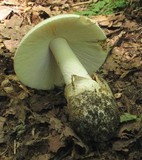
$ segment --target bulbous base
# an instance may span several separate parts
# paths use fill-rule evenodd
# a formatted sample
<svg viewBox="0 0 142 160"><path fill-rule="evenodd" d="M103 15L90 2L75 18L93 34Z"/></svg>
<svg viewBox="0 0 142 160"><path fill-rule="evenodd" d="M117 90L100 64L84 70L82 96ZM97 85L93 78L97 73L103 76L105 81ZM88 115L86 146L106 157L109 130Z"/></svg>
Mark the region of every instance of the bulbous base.
<svg viewBox="0 0 142 160"><path fill-rule="evenodd" d="M83 85L88 84L88 87L81 87L80 84L84 81L81 77L76 77L74 81L74 85L70 84L70 86L67 86L65 92L68 104L68 109L71 123L72 127L79 136L86 142L92 141L101 142L109 140L115 133L119 123L119 114L117 109L116 104L110 89L109 88L105 81L101 79L97 76L96 81L92 80L88 80L88 83L87 83L86 79ZM79 92L79 88L80 90L82 92ZM81 83L80 82L81 79Z"/></svg>

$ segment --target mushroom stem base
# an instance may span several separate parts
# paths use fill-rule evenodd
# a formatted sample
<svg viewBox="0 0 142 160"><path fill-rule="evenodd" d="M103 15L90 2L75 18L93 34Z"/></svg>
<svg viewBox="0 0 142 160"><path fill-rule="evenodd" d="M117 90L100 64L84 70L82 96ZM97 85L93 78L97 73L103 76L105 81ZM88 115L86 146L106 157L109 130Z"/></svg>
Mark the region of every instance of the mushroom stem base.
<svg viewBox="0 0 142 160"><path fill-rule="evenodd" d="M75 81L74 79L74 84L77 88L77 92L75 95L76 89L71 83L70 86L67 86L65 92L68 104L68 109L70 120L72 127L79 136L86 142L92 141L101 142L109 140L115 133L117 129L119 122L119 116L115 101L109 88L108 85L97 76L97 81L92 80L92 85L90 82L87 84L91 84L89 87L83 90L80 87L80 94L78 84L79 84L81 83L79 82L84 80L77 76ZM74 92L72 93L69 92Z"/></svg>

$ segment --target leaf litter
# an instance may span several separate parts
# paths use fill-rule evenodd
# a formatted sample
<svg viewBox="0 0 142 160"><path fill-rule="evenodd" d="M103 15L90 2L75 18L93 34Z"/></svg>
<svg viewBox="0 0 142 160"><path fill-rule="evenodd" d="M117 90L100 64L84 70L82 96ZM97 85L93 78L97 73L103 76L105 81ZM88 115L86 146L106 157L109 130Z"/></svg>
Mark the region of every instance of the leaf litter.
<svg viewBox="0 0 142 160"><path fill-rule="evenodd" d="M94 144L94 148L88 148L70 127L68 116L66 109L66 102L63 93L63 88L56 88L51 91L38 91L27 87L20 83L15 75L13 68L13 60L16 49L23 36L34 26L40 22L54 15L65 13L73 13L79 9L84 10L86 2L67 0L48 1L42 0L33 1L23 0L7 0L5 1L0 1L0 85L0 159L5 160L62 160L76 159L95 160L103 159L109 160L116 159L120 160L125 159L131 160L135 159L139 160L142 159L142 82L142 34L141 11L135 6L137 6L135 2L131 1L131 5L123 12L118 13L105 16L100 15L90 18L98 23L104 30L108 38L108 43L110 47L109 56L99 72L107 81L113 92L117 102L119 111L122 116L123 120L121 121L118 133L109 143L100 148L98 144Z"/></svg>

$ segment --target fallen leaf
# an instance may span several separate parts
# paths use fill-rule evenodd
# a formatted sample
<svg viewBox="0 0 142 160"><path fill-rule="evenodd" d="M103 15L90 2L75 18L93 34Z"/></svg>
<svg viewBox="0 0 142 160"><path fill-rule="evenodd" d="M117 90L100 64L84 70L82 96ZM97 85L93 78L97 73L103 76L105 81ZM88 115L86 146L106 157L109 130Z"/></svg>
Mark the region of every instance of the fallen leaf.
<svg viewBox="0 0 142 160"><path fill-rule="evenodd" d="M57 153L56 152L59 150L57 149L61 149L60 148L65 146L64 142L61 138L59 134L54 135L50 134L48 137L48 144L51 152Z"/></svg>
<svg viewBox="0 0 142 160"><path fill-rule="evenodd" d="M0 6L0 21L6 19L7 16L11 13L13 9L9 7L5 6Z"/></svg>
<svg viewBox="0 0 142 160"><path fill-rule="evenodd" d="M116 151L120 151L127 152L129 151L128 146L133 142L130 141L120 140L115 142L114 141L112 149Z"/></svg>
<svg viewBox="0 0 142 160"><path fill-rule="evenodd" d="M63 125L61 121L60 119L59 121L59 119L52 116L51 118L50 116L50 128L55 130L59 132L61 132L63 127Z"/></svg>
<svg viewBox="0 0 142 160"><path fill-rule="evenodd" d="M3 3L7 5L12 5L10 6L14 5L17 5L19 0L4 0L4 2Z"/></svg>
<svg viewBox="0 0 142 160"><path fill-rule="evenodd" d="M121 126L120 130L119 131L119 135L118 133L119 140L115 141L113 144L113 150L118 151L128 152L131 149L129 148L133 148L133 145L136 144L138 145L138 143L141 143L142 135L142 130L141 125L142 127L142 121L140 120L137 121L132 123L127 123Z"/></svg>
<svg viewBox="0 0 142 160"><path fill-rule="evenodd" d="M84 150L84 153L87 153L88 149L89 149L82 141L74 132L70 127L66 126L62 133L66 138L72 138L73 142L74 142L75 146L79 146L77 148L79 147Z"/></svg>
<svg viewBox="0 0 142 160"><path fill-rule="evenodd" d="M43 155L34 156L30 159L32 160L50 160L51 159L51 155L49 154L41 154Z"/></svg>
<svg viewBox="0 0 142 160"><path fill-rule="evenodd" d="M19 43L19 41L15 40L4 40L3 42L6 48L7 49L12 53L14 53L15 52L17 47Z"/></svg>
<svg viewBox="0 0 142 160"><path fill-rule="evenodd" d="M15 14L10 18L10 19L5 21L6 24L5 24L7 28L13 28L13 29L21 26L22 22L23 22L23 18L22 18L19 16Z"/></svg>

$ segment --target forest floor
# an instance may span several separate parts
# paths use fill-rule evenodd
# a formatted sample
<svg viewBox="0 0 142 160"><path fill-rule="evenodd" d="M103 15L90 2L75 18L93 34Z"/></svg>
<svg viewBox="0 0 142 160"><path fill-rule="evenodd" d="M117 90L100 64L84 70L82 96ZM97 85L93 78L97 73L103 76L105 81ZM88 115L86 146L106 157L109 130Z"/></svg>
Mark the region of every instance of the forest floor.
<svg viewBox="0 0 142 160"><path fill-rule="evenodd" d="M13 60L16 49L23 36L34 26L45 19L55 15L66 13L74 13L79 10L84 10L87 5L83 2L68 0L59 0L55 1L51 0L22 1L18 0L8 0L4 1L0 1L0 160L82 160L142 160L142 121L141 117L142 113L142 12L141 7L136 8L141 4L136 5L133 3L124 10L116 14L107 15L91 16L92 21L97 21L108 37L108 43L111 49L108 58L98 73L106 79L111 88L118 105L120 115L125 115L121 120L117 135L106 144L104 148L101 148L96 144L93 149L89 149L73 131L70 127L68 116L66 113L66 101L63 92L63 88L57 88L51 91L40 91L29 88L20 83L15 75L13 67Z"/></svg>

